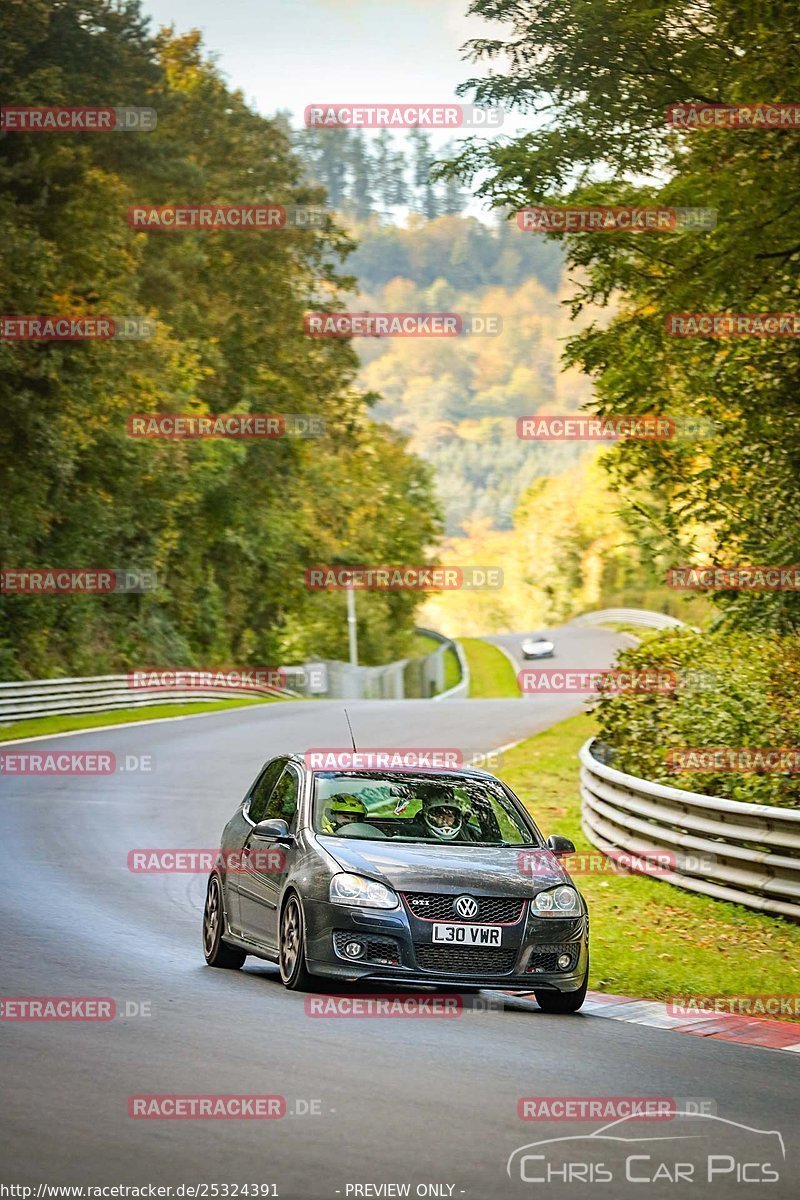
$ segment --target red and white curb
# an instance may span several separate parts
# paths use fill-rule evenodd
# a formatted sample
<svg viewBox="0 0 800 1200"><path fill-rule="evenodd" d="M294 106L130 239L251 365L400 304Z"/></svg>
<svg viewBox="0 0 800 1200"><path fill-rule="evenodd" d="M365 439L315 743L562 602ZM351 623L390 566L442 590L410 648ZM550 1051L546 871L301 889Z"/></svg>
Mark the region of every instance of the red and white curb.
<svg viewBox="0 0 800 1200"><path fill-rule="evenodd" d="M800 1053L800 1023L746 1015L705 1013L673 1015L665 1002L639 999L620 995L589 991L581 1010L582 1014L680 1032L722 1041L736 1042L771 1049Z"/></svg>

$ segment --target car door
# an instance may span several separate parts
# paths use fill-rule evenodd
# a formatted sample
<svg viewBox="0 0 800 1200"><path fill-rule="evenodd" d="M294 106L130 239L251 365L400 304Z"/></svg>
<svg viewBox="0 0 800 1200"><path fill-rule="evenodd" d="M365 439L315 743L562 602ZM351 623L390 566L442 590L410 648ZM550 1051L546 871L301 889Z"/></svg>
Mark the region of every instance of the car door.
<svg viewBox="0 0 800 1200"><path fill-rule="evenodd" d="M240 885L241 919L244 937L270 948L277 947L278 938L277 921L277 906L283 881L290 864L293 848L257 834L252 828L246 845L248 851L246 871L242 875ZM260 820L285 820L292 834L297 830L297 813L301 781L299 769L291 762L285 768L267 801L266 807Z"/></svg>
<svg viewBox="0 0 800 1200"><path fill-rule="evenodd" d="M231 865L226 878L226 911L231 928L238 933L242 929L241 906L241 887L247 887L246 878L247 873L240 862L240 853L246 846L254 824L262 819L270 796L288 761L286 755L267 762L249 789L236 813L223 832L222 849L231 855Z"/></svg>

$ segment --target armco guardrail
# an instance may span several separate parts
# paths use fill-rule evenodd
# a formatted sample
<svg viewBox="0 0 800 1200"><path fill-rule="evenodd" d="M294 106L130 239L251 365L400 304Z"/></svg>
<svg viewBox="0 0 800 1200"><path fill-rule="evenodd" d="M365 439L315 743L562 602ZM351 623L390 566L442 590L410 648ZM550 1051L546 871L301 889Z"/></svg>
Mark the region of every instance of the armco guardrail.
<svg viewBox="0 0 800 1200"><path fill-rule="evenodd" d="M354 666L344 661L326 661L323 665L327 672L326 698L336 699L354 699L455 698L468 694L468 669L460 646L439 632L418 627L416 632L434 639L441 644L428 654L414 658L404 659L377 666ZM456 652L461 670L461 682L453 688L444 692L445 668L445 655L450 647Z"/></svg>
<svg viewBox="0 0 800 1200"><path fill-rule="evenodd" d="M345 661L325 660L324 664L327 674L327 686L322 698L337 699L404 699L404 669L408 660L399 660L379 666L353 665Z"/></svg>
<svg viewBox="0 0 800 1200"><path fill-rule="evenodd" d="M243 698L255 695L270 696L297 696L296 692L266 686L224 689L219 687L174 689L130 687L127 674L94 677L36 680L0 683L0 723L71 713L112 711L156 704L173 704L206 701L210 699ZM285 668L288 677L295 668Z"/></svg>
<svg viewBox="0 0 800 1200"><path fill-rule="evenodd" d="M677 618L661 613L638 609L616 608L610 608L580 615L572 620L572 624L595 625L601 625L611 622L629 624L655 629L664 629L684 626L684 622Z"/></svg>
<svg viewBox="0 0 800 1200"><path fill-rule="evenodd" d="M212 699L245 698L250 696L321 697L336 699L401 699L410 694L423 697L452 698L468 693L468 669L460 645L432 631L420 630L442 643L436 650L416 660L401 660L380 666L352 666L346 662L324 661L280 668L292 686L281 689L268 686L165 688L131 687L127 674L0 683L0 724L54 715L111 711L152 705L184 704ZM451 646L458 656L462 674L461 683L446 692L442 691L445 676L444 655Z"/></svg>
<svg viewBox="0 0 800 1200"><path fill-rule="evenodd" d="M598 849L611 856L620 851L637 855L671 852L675 855L675 869L658 873L658 878L690 890L782 916L800 918L800 811L728 800L639 779L600 762L592 753L593 738L579 750L583 832Z"/></svg>
<svg viewBox="0 0 800 1200"><path fill-rule="evenodd" d="M421 627L417 627L417 632L441 642L440 648L433 653L437 660L437 668L441 682L440 686L443 686L445 674L444 658L448 650L452 649L458 661L461 677L460 682L452 687L433 696L434 700L468 698L470 675L467 661L460 643L436 631Z"/></svg>

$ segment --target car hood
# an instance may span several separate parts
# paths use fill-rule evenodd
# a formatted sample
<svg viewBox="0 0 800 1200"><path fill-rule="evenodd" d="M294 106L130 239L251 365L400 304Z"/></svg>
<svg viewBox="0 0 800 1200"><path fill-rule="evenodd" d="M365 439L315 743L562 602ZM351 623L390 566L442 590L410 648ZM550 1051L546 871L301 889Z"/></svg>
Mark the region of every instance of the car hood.
<svg viewBox="0 0 800 1200"><path fill-rule="evenodd" d="M461 890L478 895L531 896L544 889L572 881L552 853L546 850L483 846L398 843L380 840L350 839L317 835L319 843L343 870L368 876L398 891L425 891L446 893ZM525 870L521 857L526 854L536 857L535 871Z"/></svg>

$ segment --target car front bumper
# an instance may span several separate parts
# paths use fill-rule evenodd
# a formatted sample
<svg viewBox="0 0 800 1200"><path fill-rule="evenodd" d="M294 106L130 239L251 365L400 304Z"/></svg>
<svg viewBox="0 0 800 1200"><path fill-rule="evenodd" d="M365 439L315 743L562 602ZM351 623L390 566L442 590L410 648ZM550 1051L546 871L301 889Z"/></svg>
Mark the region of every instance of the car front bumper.
<svg viewBox="0 0 800 1200"><path fill-rule="evenodd" d="M508 943L503 949L504 963L496 960L488 970L482 967L482 948L477 948L468 969L421 965L417 952L421 948L430 963L431 922L410 921L404 906L392 911L360 910L320 901L304 900L307 969L313 974L350 982L361 981L404 986L473 987L530 991L537 988L569 992L582 987L588 967L588 917L568 918L540 918L526 913L518 927L506 926ZM349 940L396 947L397 965L345 957L341 947ZM561 953L569 953L572 961L567 970L553 969L551 959Z"/></svg>

